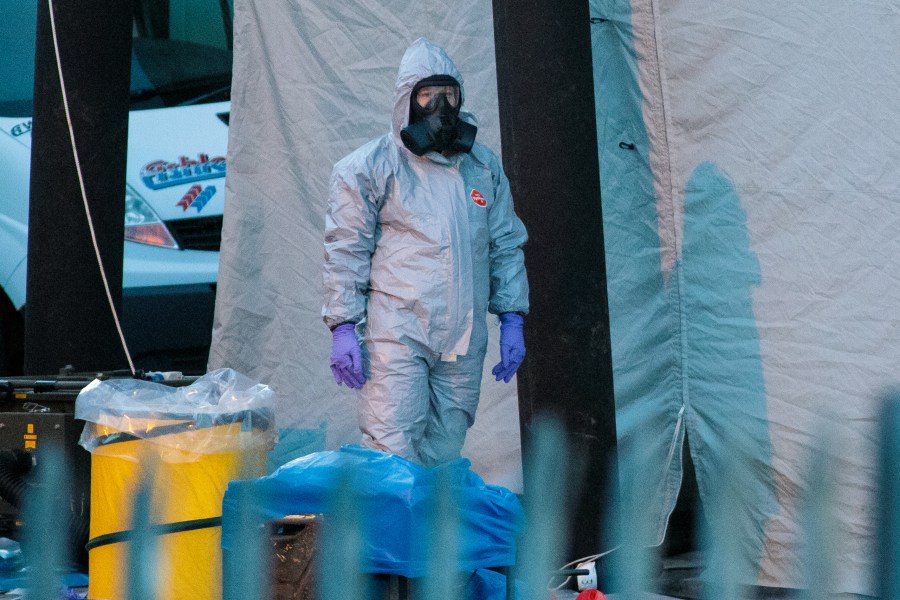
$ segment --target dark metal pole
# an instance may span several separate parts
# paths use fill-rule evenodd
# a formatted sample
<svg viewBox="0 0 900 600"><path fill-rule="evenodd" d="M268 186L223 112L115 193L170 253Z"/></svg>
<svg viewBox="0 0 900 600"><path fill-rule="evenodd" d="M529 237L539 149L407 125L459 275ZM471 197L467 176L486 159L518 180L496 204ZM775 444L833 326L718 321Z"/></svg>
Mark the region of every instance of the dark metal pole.
<svg viewBox="0 0 900 600"><path fill-rule="evenodd" d="M571 500L569 550L573 559L604 550L603 524L617 478L615 466L616 434L603 237L588 1L584 0L493 0L494 27L503 158L518 210L531 236L525 251L531 290L531 312L526 321L527 358L519 374L519 401L523 443L529 443L533 418L542 412L556 415L564 425L578 467L572 469L572 486L581 478L580 492Z"/></svg>
<svg viewBox="0 0 900 600"><path fill-rule="evenodd" d="M69 363L79 370L108 370L128 367L114 322L91 239L76 168L59 79L48 0L39 0L36 48L28 244L27 305L25 316L25 373L54 373ZM98 244L115 305L121 306L124 202L132 19L131 4L113 0L56 0L53 4L57 41L77 150Z"/></svg>
<svg viewBox="0 0 900 600"><path fill-rule="evenodd" d="M900 592L900 389L884 399L880 417L878 492L877 497L878 517L876 574L879 598L896 598Z"/></svg>

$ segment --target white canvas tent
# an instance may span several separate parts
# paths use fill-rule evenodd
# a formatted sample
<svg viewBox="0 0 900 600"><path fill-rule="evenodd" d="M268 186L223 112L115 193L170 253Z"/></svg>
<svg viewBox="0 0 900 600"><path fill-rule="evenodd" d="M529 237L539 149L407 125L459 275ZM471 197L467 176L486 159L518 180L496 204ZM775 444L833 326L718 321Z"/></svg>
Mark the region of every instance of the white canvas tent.
<svg viewBox="0 0 900 600"><path fill-rule="evenodd" d="M405 48L422 34L448 50L465 78L467 107L479 120L478 140L500 150L490 3L468 1L454 4L385 2L236 2L234 82L229 147L228 208L225 214L216 317L210 366L230 366L272 386L278 394L280 428L285 429L279 453L281 459L302 452L359 441L353 390L336 386L329 370L330 333L321 320L323 237L328 178L335 162L364 142L388 131L397 69ZM488 371L499 359L494 318L479 416L467 440L466 453L482 476L513 489L521 489L518 409L514 384L496 383Z"/></svg>
<svg viewBox="0 0 900 600"><path fill-rule="evenodd" d="M801 502L812 452L824 430L836 452L837 548L842 571L834 576L834 591L872 595L877 398L900 377L900 117L900 7L894 2L736 2L591 0L598 136L621 471L639 469L653 475L646 510L657 525L652 543L660 542L682 481L681 446L688 437L703 502L713 499L711 484L724 454L746 459L753 469L744 489L748 509L735 517L736 531L744 533L749 583L802 588L798 567ZM423 34L447 48L466 78L468 109L480 118L478 138L499 151L491 2L484 0L453 2L237 0L235 4L235 64L226 212L216 321L210 367L230 366L272 386L278 395L278 419L284 435L276 462L298 453L358 441L352 394L335 386L327 366L329 335L320 319L322 236L327 181L333 162L363 142L388 130L395 68L407 44ZM484 379L482 406L464 451L487 481L521 489L516 389ZM487 363L497 362L494 337Z"/></svg>

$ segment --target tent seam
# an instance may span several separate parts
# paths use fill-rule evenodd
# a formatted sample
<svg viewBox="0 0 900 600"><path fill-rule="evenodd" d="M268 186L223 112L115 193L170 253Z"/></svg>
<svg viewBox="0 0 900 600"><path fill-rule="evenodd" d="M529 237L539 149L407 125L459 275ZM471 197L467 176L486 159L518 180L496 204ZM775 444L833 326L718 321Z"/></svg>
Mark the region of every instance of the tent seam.
<svg viewBox="0 0 900 600"><path fill-rule="evenodd" d="M660 109L663 127L662 133L665 155L665 178L668 194L671 201L670 207L675 247L675 293L677 302L675 308L678 314L680 351L679 362L681 368L682 390L682 404L685 408L689 403L689 394L687 372L687 331L685 319L684 301L682 291L684 286L683 275L680 265L684 258L683 253L683 233L676 227L677 219L677 212L674 200L675 194L675 188L672 178L672 170L671 149L668 143L670 123L663 65L660 55L659 44L662 35L659 28L659 12L656 0L649 0L653 24L653 48L655 63L655 71L660 98ZM682 208L682 224L684 217Z"/></svg>
<svg viewBox="0 0 900 600"><path fill-rule="evenodd" d="M659 175L669 202L670 218L672 233L674 259L672 266L675 276L672 282L675 296L674 309L677 315L678 356L677 361L681 383L681 400L673 438L673 446L680 437L683 448L685 436L680 435L682 429L687 432L690 417L689 404L688 365L686 312L684 308L684 297L682 293L684 286L683 272L681 265L683 258L683 234L679 227L678 212L675 201L675 189L672 172L672 150L668 142L670 123L663 65L660 54L659 43L662 37L660 29L659 7L655 0L648 0L652 22L652 57L655 64L654 74L660 102L657 110L660 114L662 126L662 147L657 149L660 155L664 172ZM662 543L671 513L671 511L664 520L658 543ZM680 222L683 228L684 217L683 199ZM671 456L666 465L667 474L671 468ZM683 466L678 488L683 484Z"/></svg>

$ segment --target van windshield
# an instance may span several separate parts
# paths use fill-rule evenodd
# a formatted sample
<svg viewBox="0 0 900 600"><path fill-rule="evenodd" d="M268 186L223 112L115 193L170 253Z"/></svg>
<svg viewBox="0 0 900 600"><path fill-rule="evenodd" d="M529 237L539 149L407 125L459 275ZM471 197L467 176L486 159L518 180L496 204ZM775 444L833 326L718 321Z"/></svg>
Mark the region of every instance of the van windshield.
<svg viewBox="0 0 900 600"><path fill-rule="evenodd" d="M229 100L232 60L232 0L135 0L122 3L123 8L134 5L131 75L131 110ZM0 0L0 102L0 117L30 117L33 110L35 35L37 15L37 0Z"/></svg>

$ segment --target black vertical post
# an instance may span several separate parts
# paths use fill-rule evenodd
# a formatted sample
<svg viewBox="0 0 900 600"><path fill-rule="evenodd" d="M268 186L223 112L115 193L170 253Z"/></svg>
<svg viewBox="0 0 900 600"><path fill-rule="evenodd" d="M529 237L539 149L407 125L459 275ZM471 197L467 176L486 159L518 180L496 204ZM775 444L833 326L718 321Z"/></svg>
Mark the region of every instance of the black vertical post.
<svg viewBox="0 0 900 600"><path fill-rule="evenodd" d="M579 462L571 484L580 476L580 493L573 499L569 534L571 559L598 553L604 543L603 524L608 501L618 482L615 467L616 435L596 129L588 0L493 0L494 25L503 162L510 179L517 209L531 236L525 252L531 291L531 310L525 328L527 356L519 375L519 400L523 442L528 445L533 418L542 412L556 415L564 425L571 447L570 455Z"/></svg>
<svg viewBox="0 0 900 600"><path fill-rule="evenodd" d="M33 117L25 326L25 373L55 373L68 363L84 371L128 368L102 281L88 226L61 92L48 0L38 0L34 110ZM113 0L56 0L53 4L57 41L81 169L102 259L115 304L121 306L124 204L131 42L131 4Z"/></svg>
<svg viewBox="0 0 900 600"><path fill-rule="evenodd" d="M877 496L878 515L876 576L877 580L879 598L897 598L900 593L900 389L884 399L879 422L880 427L879 444L879 464Z"/></svg>

